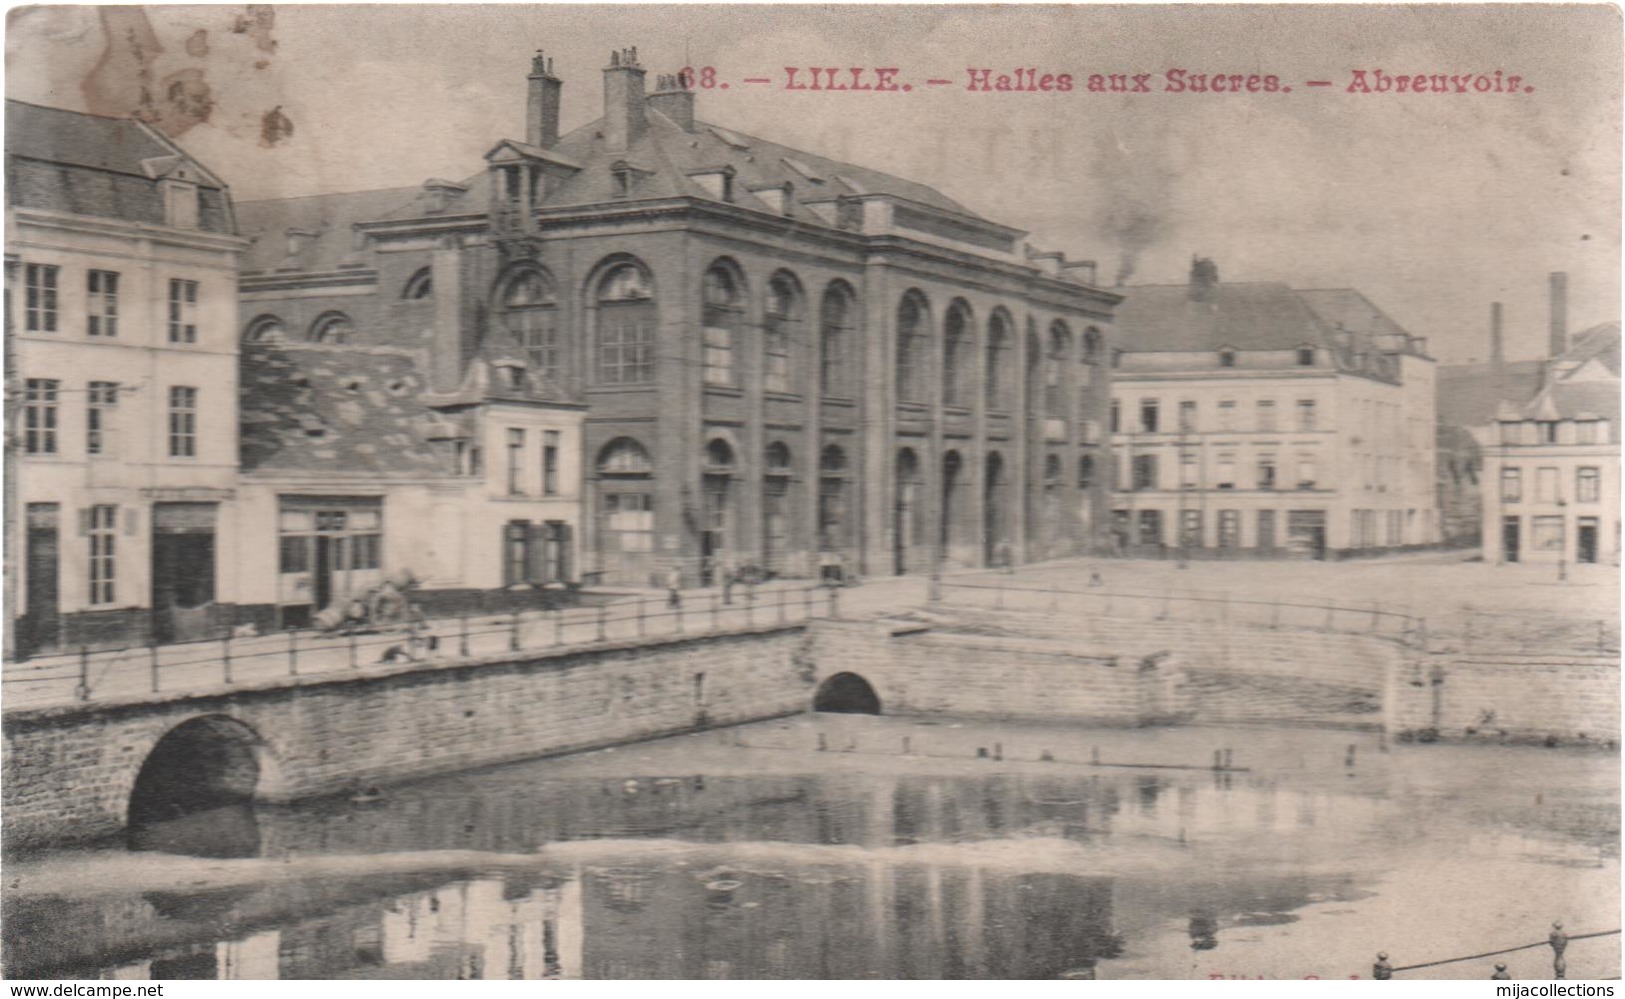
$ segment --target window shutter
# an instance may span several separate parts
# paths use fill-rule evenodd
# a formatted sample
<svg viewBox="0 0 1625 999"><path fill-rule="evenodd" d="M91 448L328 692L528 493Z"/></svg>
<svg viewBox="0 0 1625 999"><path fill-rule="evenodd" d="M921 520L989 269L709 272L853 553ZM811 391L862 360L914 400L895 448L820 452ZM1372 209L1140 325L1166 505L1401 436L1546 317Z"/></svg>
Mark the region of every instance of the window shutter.
<svg viewBox="0 0 1625 999"><path fill-rule="evenodd" d="M132 537L137 535L139 527L139 509L132 507L123 509L124 519L124 535L128 537Z"/></svg>
<svg viewBox="0 0 1625 999"><path fill-rule="evenodd" d="M80 508L78 511L78 533L80 537L88 537L90 532L91 516L92 513L91 508Z"/></svg>

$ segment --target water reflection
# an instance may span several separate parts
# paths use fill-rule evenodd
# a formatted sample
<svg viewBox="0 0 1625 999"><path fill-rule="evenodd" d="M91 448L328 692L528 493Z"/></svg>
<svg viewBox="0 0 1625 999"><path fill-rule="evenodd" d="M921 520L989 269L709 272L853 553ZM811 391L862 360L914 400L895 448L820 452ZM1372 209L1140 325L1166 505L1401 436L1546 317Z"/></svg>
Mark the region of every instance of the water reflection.
<svg viewBox="0 0 1625 999"><path fill-rule="evenodd" d="M1264 773L1109 770L1055 766L938 772L736 773L661 773L659 747L622 769L605 756L594 769L543 761L398 787L362 804L346 796L289 807L232 805L142 824L131 845L200 857L261 858L177 868L166 885L141 884L83 899L11 893L5 897L5 963L12 977L609 979L1178 977L1239 970L1265 935L1317 931L1298 920L1307 905L1351 913L1394 868L1419 879L1432 861L1400 855L1410 845L1424 846L1453 820L1435 794L1397 794L1381 783L1287 781ZM1372 934L1390 929L1334 922L1318 932L1351 942L1358 952L1325 959L1363 969ZM1481 832L1512 865L1543 849L1537 830ZM1576 866L1605 852L1571 838L1555 854ZM323 856L343 856L343 877L299 873ZM689 765L693 755L677 745L664 761ZM247 871L229 886L208 879L231 870ZM1455 911L1471 911L1481 899L1463 896ZM1324 958L1310 942L1306 962Z"/></svg>

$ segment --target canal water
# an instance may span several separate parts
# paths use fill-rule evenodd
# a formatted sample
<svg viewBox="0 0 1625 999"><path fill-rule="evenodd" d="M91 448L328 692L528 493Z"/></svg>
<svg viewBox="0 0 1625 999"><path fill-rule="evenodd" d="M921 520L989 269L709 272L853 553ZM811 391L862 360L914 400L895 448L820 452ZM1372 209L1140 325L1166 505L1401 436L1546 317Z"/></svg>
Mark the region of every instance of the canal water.
<svg viewBox="0 0 1625 999"><path fill-rule="evenodd" d="M1239 728L1106 729L813 714L277 807L240 805L148 824L123 844L10 859L4 899L5 972L12 978L936 979L941 978L1365 978L1379 949L1398 967L1542 941L1556 919L1572 934L1617 929L1620 909L1618 757L1529 747L1383 746L1369 733ZM1617 936L1571 944L1569 978L1619 976ZM1505 956L1515 979L1550 976L1549 948ZM1489 960L1404 972L1399 977L1488 978Z"/></svg>

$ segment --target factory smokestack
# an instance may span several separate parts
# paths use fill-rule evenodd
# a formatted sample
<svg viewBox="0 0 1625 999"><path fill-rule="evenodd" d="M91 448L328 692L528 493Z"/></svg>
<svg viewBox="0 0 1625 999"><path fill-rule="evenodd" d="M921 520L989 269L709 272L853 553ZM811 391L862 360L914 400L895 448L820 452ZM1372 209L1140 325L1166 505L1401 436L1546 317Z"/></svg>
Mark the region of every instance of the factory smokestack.
<svg viewBox="0 0 1625 999"><path fill-rule="evenodd" d="M1561 356L1567 350L1567 272L1552 272L1549 277L1550 293L1549 356L1553 358Z"/></svg>

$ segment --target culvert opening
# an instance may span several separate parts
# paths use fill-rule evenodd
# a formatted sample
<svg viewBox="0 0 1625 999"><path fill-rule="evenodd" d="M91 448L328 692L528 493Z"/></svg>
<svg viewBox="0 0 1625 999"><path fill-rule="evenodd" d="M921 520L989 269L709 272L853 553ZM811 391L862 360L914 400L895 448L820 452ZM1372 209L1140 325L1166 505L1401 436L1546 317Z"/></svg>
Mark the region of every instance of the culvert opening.
<svg viewBox="0 0 1625 999"><path fill-rule="evenodd" d="M131 795L128 816L128 844L130 849L222 858L258 856L260 839L252 803L261 773L257 752L261 739L251 727L227 716L206 716L190 720L165 733L144 761Z"/></svg>
<svg viewBox="0 0 1625 999"><path fill-rule="evenodd" d="M856 713L877 715L881 714L880 700L871 685L862 677L854 673L844 672L833 675L825 680L816 691L813 705L814 711L832 713Z"/></svg>

